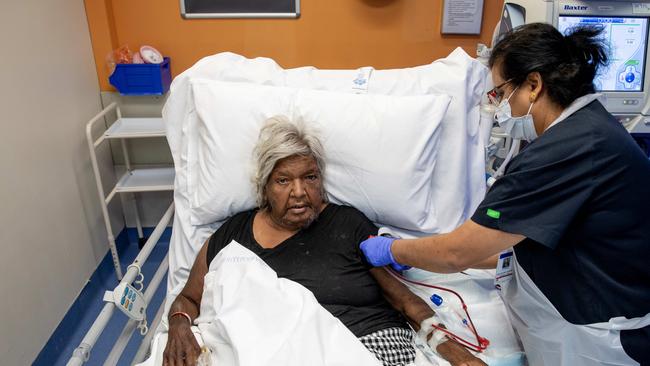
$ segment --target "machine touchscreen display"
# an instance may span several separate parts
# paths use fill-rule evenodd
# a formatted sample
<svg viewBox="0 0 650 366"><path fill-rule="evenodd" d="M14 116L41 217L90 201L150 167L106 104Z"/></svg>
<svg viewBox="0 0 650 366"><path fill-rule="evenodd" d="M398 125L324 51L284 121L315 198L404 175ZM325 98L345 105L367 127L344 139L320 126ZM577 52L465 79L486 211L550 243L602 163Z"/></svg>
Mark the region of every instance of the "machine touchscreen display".
<svg viewBox="0 0 650 366"><path fill-rule="evenodd" d="M598 25L604 28L603 36L606 44L610 47L610 65L601 70L594 81L595 86L598 91L615 92L631 92L644 90L644 76L646 52L648 37L648 18L630 17L567 16L560 16L558 20L558 28L564 35L572 28L579 25Z"/></svg>

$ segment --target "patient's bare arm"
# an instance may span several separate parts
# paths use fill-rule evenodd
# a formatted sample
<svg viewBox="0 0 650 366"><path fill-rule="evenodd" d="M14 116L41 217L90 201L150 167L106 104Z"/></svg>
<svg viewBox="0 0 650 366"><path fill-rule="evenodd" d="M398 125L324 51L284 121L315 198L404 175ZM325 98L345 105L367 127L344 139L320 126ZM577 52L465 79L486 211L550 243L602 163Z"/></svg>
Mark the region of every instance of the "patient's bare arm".
<svg viewBox="0 0 650 366"><path fill-rule="evenodd" d="M392 306L403 314L416 331L420 329L420 323L434 315L434 311L419 297L413 293L403 284L381 267L369 270L382 289L383 295ZM436 350L439 354L454 366L488 366L473 355L463 346L451 340L448 340L438 345Z"/></svg>
<svg viewBox="0 0 650 366"><path fill-rule="evenodd" d="M371 273L382 289L383 295L392 306L406 317L408 321L417 332L422 321L434 315L434 311L419 297L411 292L407 287L396 279L382 267L369 269Z"/></svg>
<svg viewBox="0 0 650 366"><path fill-rule="evenodd" d="M169 329L167 343L163 355L163 366L171 366L195 365L201 351L199 346L191 330L192 321L199 315L203 289L204 277L208 271L207 260L207 240L199 252L191 270L187 283L181 292L176 298L172 304L168 314ZM176 313L184 313L190 316L189 320L183 315L171 316Z"/></svg>

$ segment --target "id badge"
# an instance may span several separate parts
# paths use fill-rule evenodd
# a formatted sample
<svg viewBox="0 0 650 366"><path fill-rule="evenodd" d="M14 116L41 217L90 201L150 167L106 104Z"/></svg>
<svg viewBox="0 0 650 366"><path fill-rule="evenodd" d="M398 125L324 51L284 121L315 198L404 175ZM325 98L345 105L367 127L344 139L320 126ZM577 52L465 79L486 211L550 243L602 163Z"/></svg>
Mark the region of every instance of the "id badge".
<svg viewBox="0 0 650 366"><path fill-rule="evenodd" d="M501 289L501 286L511 280L513 273L514 260L513 249L511 248L500 253L496 269L495 286L497 289Z"/></svg>

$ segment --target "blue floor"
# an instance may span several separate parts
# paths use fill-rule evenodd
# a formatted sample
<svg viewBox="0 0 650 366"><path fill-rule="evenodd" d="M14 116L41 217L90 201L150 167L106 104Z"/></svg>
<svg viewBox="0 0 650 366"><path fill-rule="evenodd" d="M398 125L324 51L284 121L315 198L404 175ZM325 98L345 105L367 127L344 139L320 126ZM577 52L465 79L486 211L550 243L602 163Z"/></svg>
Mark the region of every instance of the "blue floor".
<svg viewBox="0 0 650 366"><path fill-rule="evenodd" d="M118 283L113 266L109 252L102 261L45 346L32 365L65 365L104 306L103 295L106 290L112 290ZM116 309L110 322L107 326L91 351L91 356L86 365L102 365L127 321L127 317ZM126 229L121 232L116 241L123 271L125 274L127 266L133 262L139 251L138 246L137 233L135 229ZM142 268L145 278L144 284L146 289L153 275L167 252L172 228L167 228ZM138 349L142 337L136 329L118 364L123 365L130 365L131 361ZM159 306L164 298L166 283L165 276L147 309L147 319L152 321ZM152 229L144 229L146 237Z"/></svg>

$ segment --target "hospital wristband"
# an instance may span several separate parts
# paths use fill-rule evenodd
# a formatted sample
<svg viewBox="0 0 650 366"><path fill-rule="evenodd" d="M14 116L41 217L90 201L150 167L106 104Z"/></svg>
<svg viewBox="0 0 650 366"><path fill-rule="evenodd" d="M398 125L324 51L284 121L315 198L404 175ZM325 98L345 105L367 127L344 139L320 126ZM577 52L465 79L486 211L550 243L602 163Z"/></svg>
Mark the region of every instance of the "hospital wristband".
<svg viewBox="0 0 650 366"><path fill-rule="evenodd" d="M191 318L190 315L184 312L182 312L178 311L180 312L175 312L170 315L169 317L170 321L174 316L180 315L185 317L188 321L191 326L193 323Z"/></svg>

